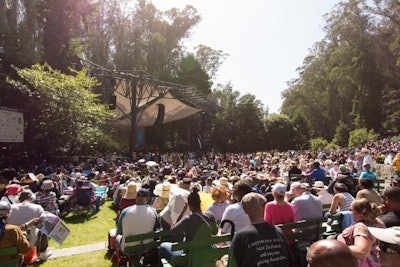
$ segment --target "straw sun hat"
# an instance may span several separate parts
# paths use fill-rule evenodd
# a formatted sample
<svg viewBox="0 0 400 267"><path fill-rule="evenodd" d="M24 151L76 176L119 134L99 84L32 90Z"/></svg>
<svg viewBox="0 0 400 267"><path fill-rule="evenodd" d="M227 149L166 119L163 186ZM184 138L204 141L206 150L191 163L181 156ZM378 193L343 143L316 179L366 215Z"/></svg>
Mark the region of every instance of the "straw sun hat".
<svg viewBox="0 0 400 267"><path fill-rule="evenodd" d="M165 182L156 185L154 190L153 191L154 195L156 195L163 198L169 198L169 194L171 189L171 183L167 181L163 181Z"/></svg>
<svg viewBox="0 0 400 267"><path fill-rule="evenodd" d="M126 189L123 196L124 199L135 199L137 195L138 190L141 188L141 184L140 184L133 182L129 182L126 187Z"/></svg>

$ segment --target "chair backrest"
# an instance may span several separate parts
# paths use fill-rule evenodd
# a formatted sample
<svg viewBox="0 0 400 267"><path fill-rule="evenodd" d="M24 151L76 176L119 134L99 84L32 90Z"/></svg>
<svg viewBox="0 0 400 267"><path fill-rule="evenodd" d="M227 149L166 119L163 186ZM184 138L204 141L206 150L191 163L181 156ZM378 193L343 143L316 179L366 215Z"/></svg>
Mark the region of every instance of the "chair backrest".
<svg viewBox="0 0 400 267"><path fill-rule="evenodd" d="M16 246L12 246L14 247L0 248L0 257L7 256L15 256L18 254L19 254ZM14 258L12 259L11 259L3 261L0 260L0 266L5 267L16 267L20 259Z"/></svg>
<svg viewBox="0 0 400 267"><path fill-rule="evenodd" d="M286 235L287 240L303 240L303 239L316 241L321 238L326 229L326 223L329 218L320 217L322 218L316 218L307 220L303 220L292 223L276 225L283 230L294 230L294 232Z"/></svg>
<svg viewBox="0 0 400 267"><path fill-rule="evenodd" d="M91 204L91 200L92 190L91 188L77 188L76 193L76 203L81 206L87 206Z"/></svg>

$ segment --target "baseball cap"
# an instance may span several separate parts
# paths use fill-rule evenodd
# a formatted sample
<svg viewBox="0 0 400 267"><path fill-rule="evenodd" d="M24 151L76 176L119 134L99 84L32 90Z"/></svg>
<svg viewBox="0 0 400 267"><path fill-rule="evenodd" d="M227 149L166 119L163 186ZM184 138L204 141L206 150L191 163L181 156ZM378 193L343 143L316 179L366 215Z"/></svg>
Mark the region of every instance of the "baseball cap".
<svg viewBox="0 0 400 267"><path fill-rule="evenodd" d="M394 227L388 228L384 228L368 227L369 232L375 237L380 240L387 243L395 244L400 245L400 226L396 226Z"/></svg>
<svg viewBox="0 0 400 267"><path fill-rule="evenodd" d="M140 188L142 189L139 189L137 193L137 197L149 197L149 190L144 188Z"/></svg>
<svg viewBox="0 0 400 267"><path fill-rule="evenodd" d="M289 193L292 194L293 194L293 190L298 188L305 189L308 187L304 184L297 181L295 182L294 182L291 184Z"/></svg>
<svg viewBox="0 0 400 267"><path fill-rule="evenodd" d="M281 183L277 183L272 186L272 191L273 191L280 195L284 195L286 191L286 185L285 185Z"/></svg>

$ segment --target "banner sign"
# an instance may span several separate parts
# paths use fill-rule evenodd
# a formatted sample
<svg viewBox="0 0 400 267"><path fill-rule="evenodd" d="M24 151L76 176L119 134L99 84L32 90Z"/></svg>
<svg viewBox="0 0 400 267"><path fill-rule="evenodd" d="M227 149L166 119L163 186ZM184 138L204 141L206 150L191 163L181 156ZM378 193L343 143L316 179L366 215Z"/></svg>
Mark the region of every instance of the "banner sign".
<svg viewBox="0 0 400 267"><path fill-rule="evenodd" d="M2 109L0 109L0 143L22 143L24 138L24 125L23 114L18 112Z"/></svg>

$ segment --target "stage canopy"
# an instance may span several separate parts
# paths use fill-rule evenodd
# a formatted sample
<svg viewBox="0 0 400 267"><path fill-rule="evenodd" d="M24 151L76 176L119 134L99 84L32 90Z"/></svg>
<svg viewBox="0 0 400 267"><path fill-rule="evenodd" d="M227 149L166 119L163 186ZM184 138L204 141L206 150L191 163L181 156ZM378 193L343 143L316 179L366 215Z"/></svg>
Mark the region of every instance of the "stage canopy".
<svg viewBox="0 0 400 267"><path fill-rule="evenodd" d="M207 96L198 91L194 88L166 82L160 81L145 73L139 72L120 73L114 73L114 81L115 85L114 94L116 98L116 108L121 112L121 116L111 124L118 126L131 127L132 107L135 104L136 121L135 128L149 127L158 124L162 124L184 119L202 111L209 113L215 112L215 107Z"/></svg>

